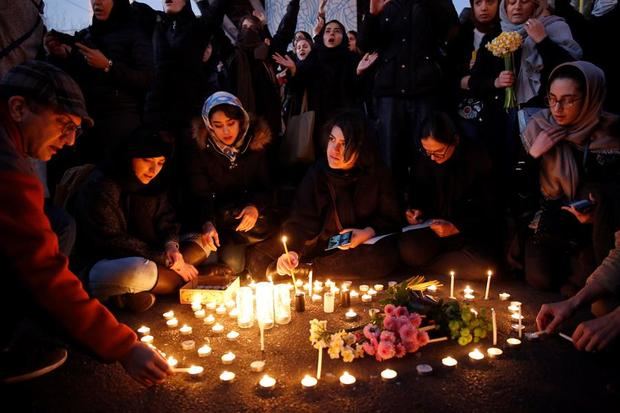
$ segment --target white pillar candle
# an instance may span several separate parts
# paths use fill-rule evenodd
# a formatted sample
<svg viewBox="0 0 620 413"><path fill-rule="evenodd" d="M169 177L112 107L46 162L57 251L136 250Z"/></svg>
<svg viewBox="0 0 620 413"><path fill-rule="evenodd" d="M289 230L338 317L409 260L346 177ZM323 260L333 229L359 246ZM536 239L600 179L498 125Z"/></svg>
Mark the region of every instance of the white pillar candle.
<svg viewBox="0 0 620 413"><path fill-rule="evenodd" d="M274 285L274 309L275 321L277 324L284 325L290 323L292 318L291 311L291 292L286 284Z"/></svg>
<svg viewBox="0 0 620 413"><path fill-rule="evenodd" d="M211 354L212 350L212 348L207 344L206 344L202 346L197 350L199 357L205 357Z"/></svg>
<svg viewBox="0 0 620 413"><path fill-rule="evenodd" d="M493 331L492 332L493 346L496 346L497 344L497 328L496 313L494 309L494 308L491 309L492 319L492 327Z"/></svg>
<svg viewBox="0 0 620 413"><path fill-rule="evenodd" d="M171 310L164 313L163 312L163 317L168 320L174 318L175 314L174 315L174 311Z"/></svg>
<svg viewBox="0 0 620 413"><path fill-rule="evenodd" d="M222 355L221 358L222 363L226 365L232 364L236 357L234 353L229 351L228 352Z"/></svg>
<svg viewBox="0 0 620 413"><path fill-rule="evenodd" d="M347 386L353 385L356 381L356 378L352 375L346 371L340 376L339 380L342 385Z"/></svg>
<svg viewBox="0 0 620 413"><path fill-rule="evenodd" d="M221 382L228 383L232 382L235 378L235 373L229 371L225 371L221 373L219 377Z"/></svg>
<svg viewBox="0 0 620 413"><path fill-rule="evenodd" d="M274 301L273 284L268 282L258 282L256 288L256 317L259 323L263 324L263 329L269 329L273 327L274 323Z"/></svg>
<svg viewBox="0 0 620 413"><path fill-rule="evenodd" d="M214 324L215 320L215 317L211 314L210 314L204 318L203 323L206 325L210 325Z"/></svg>
<svg viewBox="0 0 620 413"><path fill-rule="evenodd" d="M193 340L186 340L181 343L182 347L183 350L187 351L195 349L195 341Z"/></svg>
<svg viewBox="0 0 620 413"><path fill-rule="evenodd" d="M271 390L275 387L276 381L276 379L272 377L267 374L265 374L261 379L259 382L260 387L263 389L267 390Z"/></svg>
<svg viewBox="0 0 620 413"><path fill-rule="evenodd" d="M166 320L166 325L170 328L176 328L178 325L178 319L174 318L173 318Z"/></svg>
<svg viewBox="0 0 620 413"><path fill-rule="evenodd" d="M450 356L448 356L442 359L442 364L447 367L455 367L458 363L458 361L452 357Z"/></svg>
<svg viewBox="0 0 620 413"><path fill-rule="evenodd" d="M249 328L253 326L254 322L254 294L253 290L249 287L240 287L237 293L237 306L238 312L237 323L240 328Z"/></svg>
<svg viewBox="0 0 620 413"><path fill-rule="evenodd" d="M193 329L192 328L192 327L187 325L183 325L179 330L179 332L183 335L188 335L192 334Z"/></svg>
<svg viewBox="0 0 620 413"><path fill-rule="evenodd" d="M384 369L381 373L382 380L386 381L390 381L394 380L397 376L397 372L395 370L389 369Z"/></svg>
<svg viewBox="0 0 620 413"><path fill-rule="evenodd" d="M488 271L487 272L487 281L486 286L484 299L487 300L488 300L490 288L490 284L492 275L492 271L490 270Z"/></svg>
<svg viewBox="0 0 620 413"><path fill-rule="evenodd" d="M454 271L450 271L450 279L451 277L450 284L450 294L449 298L455 298L454 293L454 279L455 273Z"/></svg>
<svg viewBox="0 0 620 413"><path fill-rule="evenodd" d="M335 298L333 293L329 292L328 292L324 294L324 312L327 313L332 313L334 312L335 302Z"/></svg>
<svg viewBox="0 0 620 413"><path fill-rule="evenodd" d="M314 388L317 385L318 381L316 378L306 374L302 380L301 381L302 388L306 389L306 390Z"/></svg>

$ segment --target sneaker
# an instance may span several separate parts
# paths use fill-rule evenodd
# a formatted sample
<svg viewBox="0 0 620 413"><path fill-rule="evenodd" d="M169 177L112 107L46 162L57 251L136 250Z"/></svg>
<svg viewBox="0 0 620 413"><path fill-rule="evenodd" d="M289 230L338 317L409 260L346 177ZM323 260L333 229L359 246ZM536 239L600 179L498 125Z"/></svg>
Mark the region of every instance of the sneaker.
<svg viewBox="0 0 620 413"><path fill-rule="evenodd" d="M125 309L132 312L137 313L145 312L151 308L155 303L156 299L155 295L146 291L136 293L129 293L121 295L114 296L114 302L117 307L121 309Z"/></svg>
<svg viewBox="0 0 620 413"><path fill-rule="evenodd" d="M4 350L0 351L0 372L1 382L5 384L18 383L36 378L51 372L64 364L68 354L66 349L59 347L36 347L27 349L20 347L19 350Z"/></svg>

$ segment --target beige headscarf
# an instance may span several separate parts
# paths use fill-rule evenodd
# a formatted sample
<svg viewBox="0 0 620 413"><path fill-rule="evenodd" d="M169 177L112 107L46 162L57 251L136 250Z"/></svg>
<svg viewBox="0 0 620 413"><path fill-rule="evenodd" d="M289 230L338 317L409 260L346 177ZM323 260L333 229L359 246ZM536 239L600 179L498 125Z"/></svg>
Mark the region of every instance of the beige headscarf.
<svg viewBox="0 0 620 413"><path fill-rule="evenodd" d="M560 127L566 129L566 137L552 146L542 156L540 170L540 184L542 194L549 199L557 199L563 197L573 200L576 195L579 182L579 170L570 147L571 144L582 150L589 144L588 150L592 153L620 153L620 138L617 131L612 131L610 126L619 121L618 116L603 111L602 107L605 96L605 77L603 71L592 63L581 61L577 61L562 64L555 68L549 78L553 78L555 72L565 66L573 66L581 72L586 80L582 110L574 122L570 125L563 127L559 126L553 117L549 109L545 109L535 114L529 122L522 138L523 144L528 153L543 131Z"/></svg>

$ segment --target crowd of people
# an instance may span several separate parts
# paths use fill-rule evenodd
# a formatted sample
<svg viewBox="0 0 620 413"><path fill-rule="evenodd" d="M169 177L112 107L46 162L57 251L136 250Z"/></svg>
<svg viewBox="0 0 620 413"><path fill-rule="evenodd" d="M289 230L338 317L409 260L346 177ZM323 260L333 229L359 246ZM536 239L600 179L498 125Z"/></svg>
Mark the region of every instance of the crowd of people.
<svg viewBox="0 0 620 413"><path fill-rule="evenodd" d="M228 2L197 0L200 16L193 13L190 0L163 0L163 12L130 0L92 0L93 24L73 35L41 30L41 19L23 20L35 25L2 46L0 94L0 255L7 260L8 284L0 300L3 308L20 308L24 317L2 333L2 363L11 366L37 327L23 327L45 318L104 360L121 361L130 375L145 386L161 382L171 371L160 355L145 345L105 307L147 311L159 295L172 293L199 275L248 276L257 279L308 273L345 279L373 279L412 269L438 275L457 267L461 278L482 279L488 271L519 274L534 288L560 291L568 300L543 306L536 322L551 333L580 306L591 303L598 318L580 325L572 336L578 349L606 349L620 336L620 124L617 62L601 46L619 20L617 1L595 0L587 13L579 13L565 0L473 0L459 17L450 0L371 0L356 33L325 14L326 0L320 1L314 34L295 31L301 0L290 0L278 28L267 27L263 13L257 12L238 18L234 42L222 28ZM307 132L314 159L283 160L284 141L291 138L293 119L307 112L315 114ZM510 69L485 46L504 32L518 32L523 39ZM49 371L63 362L67 352L47 339L48 368L17 374L8 366L2 381L21 381ZM330 249L333 236L350 234L349 242ZM503 105L508 89L515 91L515 107ZM282 253L281 235L288 237L290 252ZM42 3L32 0L34 14L41 12Z"/></svg>

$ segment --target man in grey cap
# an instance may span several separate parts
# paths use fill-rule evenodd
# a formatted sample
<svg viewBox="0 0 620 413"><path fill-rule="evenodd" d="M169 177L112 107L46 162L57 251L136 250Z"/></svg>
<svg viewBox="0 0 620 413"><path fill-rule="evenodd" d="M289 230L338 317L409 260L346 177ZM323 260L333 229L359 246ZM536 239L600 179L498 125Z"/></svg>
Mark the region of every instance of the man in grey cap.
<svg viewBox="0 0 620 413"><path fill-rule="evenodd" d="M3 286L0 290L0 311L39 320L48 325L50 321L105 361L120 361L130 376L145 386L161 382L172 372L165 360L154 350L137 340L135 333L127 326L121 323L98 301L89 297L77 276L68 269L68 258L59 252L58 241L43 210L43 195L41 183L33 173L27 157L48 160L65 145L73 145L83 124L92 125L93 121L88 115L80 88L68 75L52 65L37 61L29 61L10 70L0 82L0 259L3 264ZM64 348L39 342L33 347L33 339L26 340L21 332L24 323L16 317L10 317L13 325L0 330L0 380L4 383L24 381L52 371L64 363L68 354Z"/></svg>

